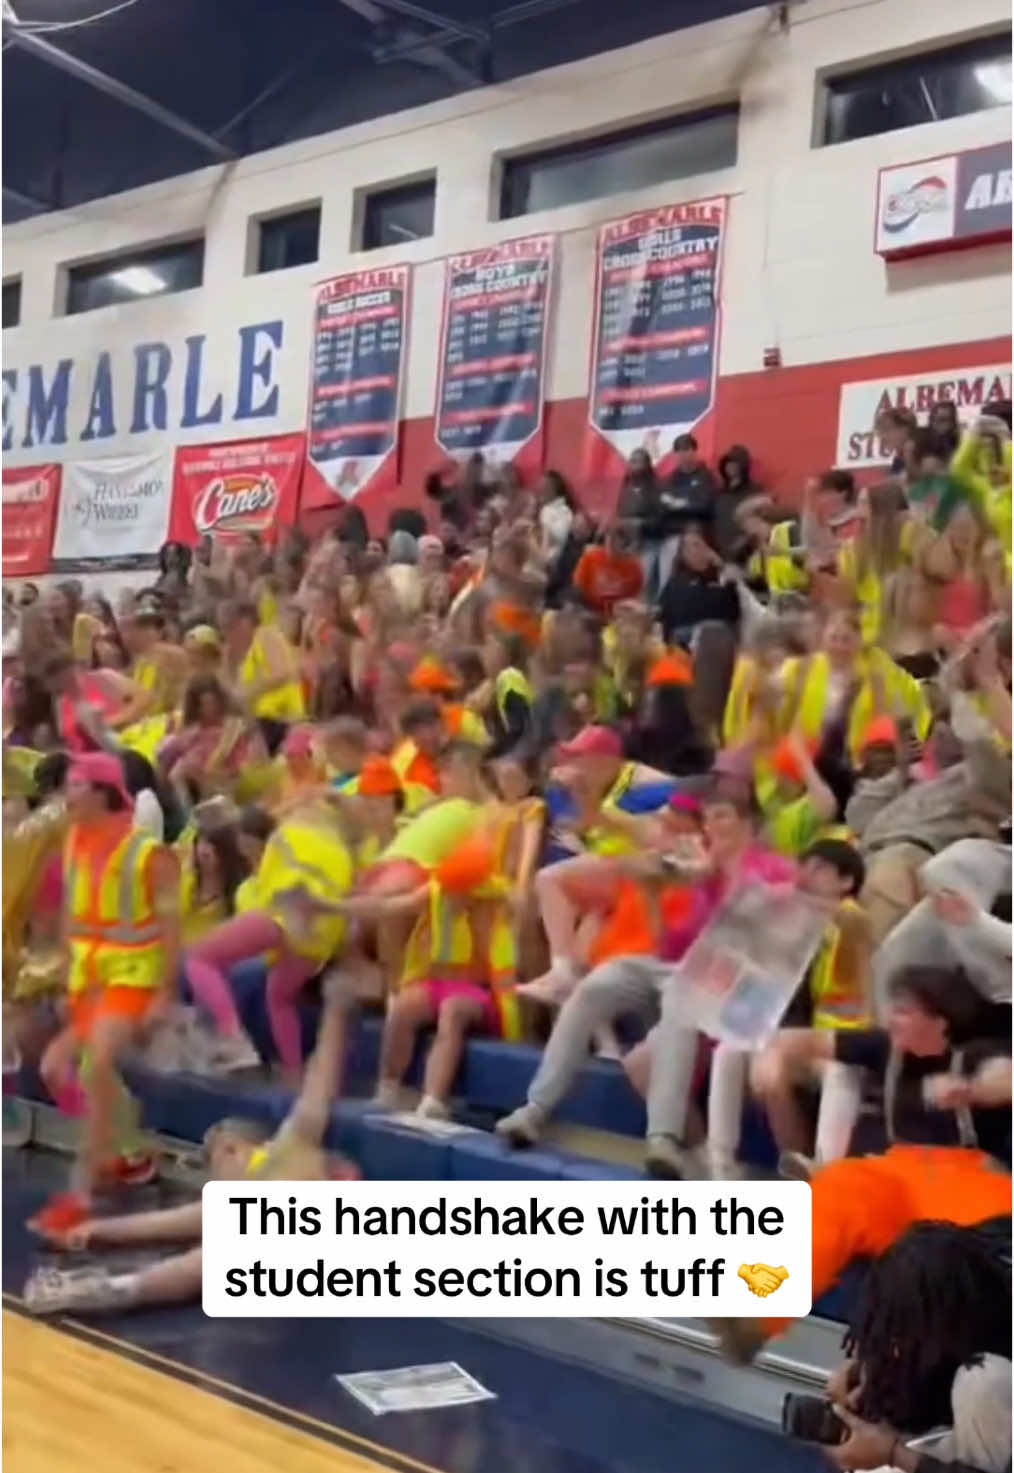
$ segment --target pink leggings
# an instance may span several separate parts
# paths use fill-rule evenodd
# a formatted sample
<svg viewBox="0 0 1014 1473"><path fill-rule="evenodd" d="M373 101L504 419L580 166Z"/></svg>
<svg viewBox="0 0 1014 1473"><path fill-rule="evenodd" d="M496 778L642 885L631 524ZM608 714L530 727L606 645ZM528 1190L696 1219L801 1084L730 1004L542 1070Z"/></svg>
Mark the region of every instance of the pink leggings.
<svg viewBox="0 0 1014 1473"><path fill-rule="evenodd" d="M284 933L275 921L265 913L252 911L237 915L220 925L185 954L185 970L195 998L211 1014L222 1034L234 1035L241 1030L241 1024L226 974L233 965L272 952L277 954L268 974L266 992L268 1013L274 1042L283 1067L296 1073L303 1063L299 1019L295 1002L303 986L318 970L317 964L290 951Z"/></svg>

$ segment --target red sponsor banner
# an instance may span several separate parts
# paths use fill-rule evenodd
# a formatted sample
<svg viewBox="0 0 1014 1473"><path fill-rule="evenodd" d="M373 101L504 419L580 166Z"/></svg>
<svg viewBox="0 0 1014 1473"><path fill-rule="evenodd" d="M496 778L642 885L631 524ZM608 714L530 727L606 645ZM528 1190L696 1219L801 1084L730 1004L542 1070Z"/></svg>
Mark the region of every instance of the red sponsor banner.
<svg viewBox="0 0 1014 1473"><path fill-rule="evenodd" d="M46 573L50 566L53 536L61 479L61 466L55 464L4 469L2 475L2 577L34 577Z"/></svg>
<svg viewBox="0 0 1014 1473"><path fill-rule="evenodd" d="M305 450L305 435L291 435L178 448L175 455L169 539L194 546L205 534L221 538L256 532L268 543L275 539L280 528L295 524Z"/></svg>

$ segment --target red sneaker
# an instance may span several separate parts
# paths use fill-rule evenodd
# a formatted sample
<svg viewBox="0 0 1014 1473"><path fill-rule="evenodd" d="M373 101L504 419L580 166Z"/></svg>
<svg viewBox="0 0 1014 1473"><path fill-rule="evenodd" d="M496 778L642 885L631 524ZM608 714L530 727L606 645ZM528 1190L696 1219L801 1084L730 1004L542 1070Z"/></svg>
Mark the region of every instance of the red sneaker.
<svg viewBox="0 0 1014 1473"><path fill-rule="evenodd" d="M143 1186L154 1180L157 1175L158 1167L156 1156L152 1153L137 1153L129 1155L120 1155L103 1164L102 1177L104 1184L128 1186Z"/></svg>
<svg viewBox="0 0 1014 1473"><path fill-rule="evenodd" d="M59 1238L89 1219L92 1214L90 1202L83 1194L68 1192L54 1195L26 1224L30 1231L42 1237Z"/></svg>

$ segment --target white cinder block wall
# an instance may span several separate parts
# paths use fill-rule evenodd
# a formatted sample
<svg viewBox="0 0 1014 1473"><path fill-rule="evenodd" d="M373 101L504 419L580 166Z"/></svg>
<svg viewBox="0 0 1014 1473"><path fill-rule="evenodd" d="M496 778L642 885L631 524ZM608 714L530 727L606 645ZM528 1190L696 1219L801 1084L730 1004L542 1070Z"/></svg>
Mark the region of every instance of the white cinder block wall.
<svg viewBox="0 0 1014 1473"><path fill-rule="evenodd" d="M15 225L3 230L3 276L22 276L22 323L3 333L5 461L13 465L300 429L305 421L313 282L349 269L405 260L415 265L405 418L427 417L434 406L444 255L513 236L551 230L561 236L561 263L548 377L549 399L580 399L586 394L596 225L638 207L726 193L732 198L723 282L722 376L757 371L764 346L777 343L788 366L996 337L1010 328L1004 250L931 258L897 291L871 245L877 168L1010 137L1008 107L824 149L811 148L819 76L823 71L921 49L942 38L958 41L1010 24L1007 0L810 0L794 8L790 32L759 38L769 19L766 7L497 86ZM742 100L738 164L732 169L501 222L495 219L497 156L738 97ZM67 264L201 230L207 235L203 289L67 317L55 315ZM355 193L433 170L437 173L436 235L395 249L352 252ZM259 276L245 275L250 219L321 199L320 260L313 265ZM173 356L166 428L131 432L136 349L166 343ZM40 364L47 387L61 359L73 360L65 443L26 435L29 367ZM82 442L99 354L111 354L116 410L116 435ZM222 395L221 415L212 423L183 427L187 338L202 335L198 415ZM245 406L239 403L243 328L249 362L268 356Z"/></svg>

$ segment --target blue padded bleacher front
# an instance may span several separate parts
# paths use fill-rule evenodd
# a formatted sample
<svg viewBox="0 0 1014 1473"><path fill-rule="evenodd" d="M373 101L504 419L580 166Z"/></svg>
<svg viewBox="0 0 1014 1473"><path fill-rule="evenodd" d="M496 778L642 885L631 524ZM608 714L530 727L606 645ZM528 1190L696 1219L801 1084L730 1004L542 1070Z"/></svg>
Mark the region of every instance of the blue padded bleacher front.
<svg viewBox="0 0 1014 1473"><path fill-rule="evenodd" d="M540 1046L475 1037L468 1041L453 1093L472 1110L496 1117L509 1112L524 1100L542 1054ZM642 1139L645 1131L645 1109L618 1062L589 1059L555 1114L560 1121ZM229 976L243 1023L265 1061L276 1058L265 1001L265 964L253 961L234 968ZM377 1014L365 1014L351 1033L346 1069L347 1088L354 1093L370 1092L376 1079L383 1019ZM743 1159L761 1168L772 1169L778 1156L764 1115L750 1104L744 1113L741 1153ZM310 1052L319 1018L319 999L310 997L300 1005L304 1052ZM409 1084L420 1084L422 1061L428 1042L423 1039L408 1075Z"/></svg>

